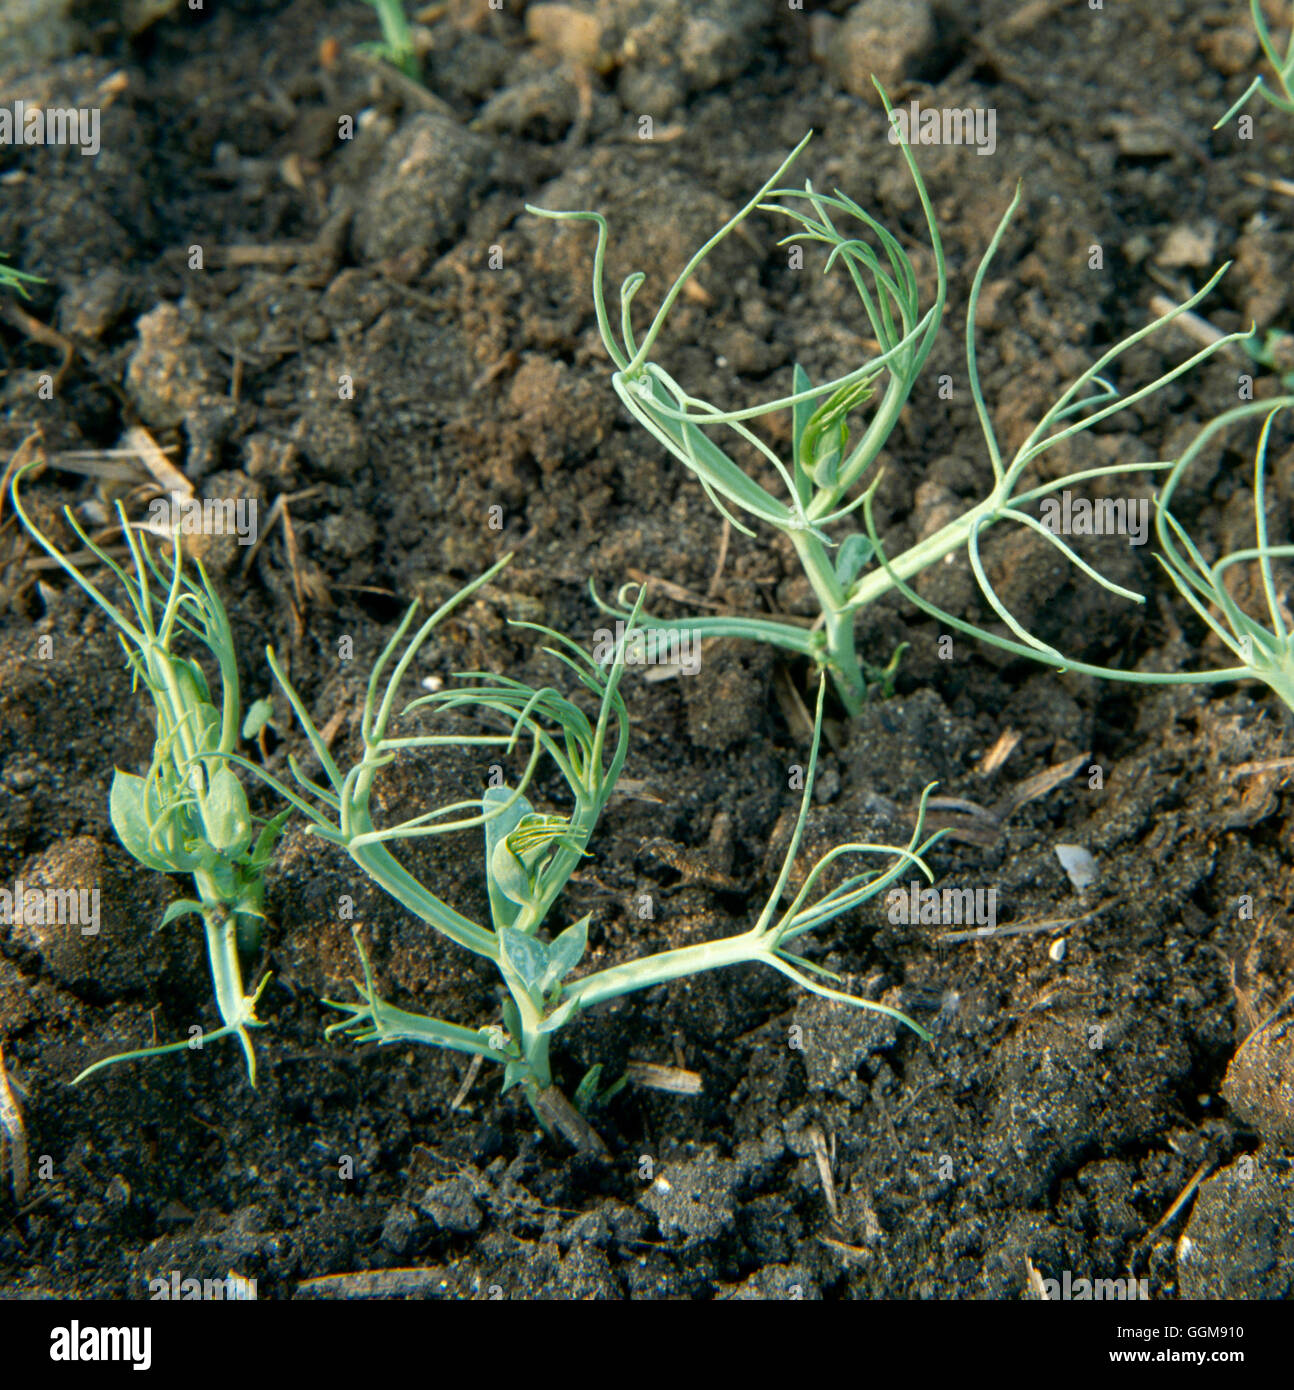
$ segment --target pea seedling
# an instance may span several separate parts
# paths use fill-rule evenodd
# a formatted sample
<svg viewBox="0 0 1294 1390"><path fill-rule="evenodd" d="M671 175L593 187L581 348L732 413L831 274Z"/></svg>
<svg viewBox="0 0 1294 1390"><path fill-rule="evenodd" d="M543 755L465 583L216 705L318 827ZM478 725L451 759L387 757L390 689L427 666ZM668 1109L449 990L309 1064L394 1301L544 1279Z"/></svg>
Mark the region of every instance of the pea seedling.
<svg viewBox="0 0 1294 1390"><path fill-rule="evenodd" d="M601 338L614 367L611 384L631 415L696 476L706 494L736 529L753 536L736 511L780 530L791 542L820 608L820 621L810 630L779 620L728 616L649 620L661 631L759 640L807 657L830 675L847 711L857 714L869 686L885 676L859 659L855 643L855 618L860 610L894 588L910 594L905 582L965 545L983 587L977 544L984 529L1005 519L1028 526L1056 545L1067 560L1110 591L1140 602L1142 597L1102 576L1023 508L1054 493L1115 474L1170 469L1172 462L1113 464L1077 470L1029 487L1025 474L1046 452L1147 397L1244 334L1221 335L1190 358L1123 398L1102 374L1133 346L1186 312L1213 288L1226 266L1184 303L1113 346L1075 380L1043 417L1009 462L1004 462L984 401L977 369L973 319L986 272L1021 199L1018 188L978 268L968 306L966 356L973 401L987 441L994 485L982 501L883 565L870 513L880 476L874 466L916 384L938 331L948 289L944 253L928 195L907 142L899 141L915 185L931 240L937 283L933 304L923 312L915 267L895 237L847 195L778 187L778 180L808 143L808 135L754 197L695 253L675 281L639 342L632 323L632 302L645 277L635 272L621 284L618 340L605 301L602 276L609 228L600 212L529 209L544 217L592 222L597 226L592 295ZM757 208L788 218L799 227L782 244L800 239L829 247L825 270L843 264L880 346L880 354L834 380L814 386L801 366L794 367L792 394L760 404L727 411L690 393L651 355L678 295L709 253ZM786 495L771 493L705 432L717 428L753 447L777 471ZM792 411L791 458L784 462L745 422ZM885 385L856 444L850 444L849 416ZM868 527L834 539L830 530L862 506ZM1046 659L1073 670L1092 669L1048 649ZM833 217L855 225L849 235L837 228ZM623 617L623 608L603 603L604 610Z"/></svg>
<svg viewBox="0 0 1294 1390"><path fill-rule="evenodd" d="M226 612L200 562L196 581L185 574L178 534L172 537L168 574L152 556L146 536L131 525L120 502L116 509L134 568L133 578L86 534L68 508L66 520L87 549L116 576L127 596L128 608L113 602L31 521L23 507L18 484L36 463L18 472L11 488L15 511L30 534L106 614L116 628L138 691L142 685L153 702L157 726L151 765L143 777L116 769L110 792L110 818L121 843L138 863L157 872L190 875L197 897L173 901L162 918L162 926L188 913L202 918L216 1001L223 1026L196 1039L128 1051L102 1060L81 1072L76 1082L111 1064L179 1051L234 1035L242 1046L250 1081L255 1085L256 1061L248 1029L260 1026L255 1007L270 978L268 973L251 995L244 988L238 949L255 947L262 917L263 875L287 812L273 819L256 836L244 789L228 765L239 731L239 682L232 636ZM220 680L220 707L213 700L202 666L174 651L176 637L186 631L215 661Z"/></svg>
<svg viewBox="0 0 1294 1390"><path fill-rule="evenodd" d="M534 689L513 679L476 672L460 678L476 683L419 697L405 711L475 711L504 721L505 732L477 735L388 733L399 687L420 647L448 612L501 571L505 558L442 605L412 636L383 684L386 671L416 617L411 608L371 671L361 726L362 756L343 773L271 650L270 662L323 769L326 785L309 779L294 760L291 765L297 788L271 778L280 793L308 817L308 832L343 847L370 877L431 928L497 966L505 992L501 1023L474 1028L400 1009L379 996L367 956L357 936L364 977L355 1002L331 1004L348 1015L328 1031L382 1044L413 1041L502 1063L504 1090L519 1084L546 1128L564 1107L553 1083L549 1052L552 1036L584 1009L653 985L727 966L758 963L775 969L816 994L896 1017L925 1037L919 1026L890 1007L831 987L832 973L790 949L800 936L882 892L911 865L930 876L922 855L940 836L921 841L925 797L907 847L847 843L830 851L813 866L788 906L781 905L807 818L820 736L825 685L820 686L811 757L797 823L776 886L753 926L738 935L658 953L576 976L587 949L589 915L546 937L543 931L574 869L584 856L625 763L631 725L620 690L626 645L639 621L641 597L607 662L599 662L573 642L549 629L523 622L555 643L544 649L567 665L598 706L593 718L553 687ZM388 828L375 828L370 809L375 773L402 751L443 746L482 746L511 751L524 739L532 748L517 787L493 786L478 800L455 802ZM465 917L412 876L391 854L389 842L482 826L491 923L488 927ZM569 812L538 812L524 796L542 757L557 769L573 800ZM823 873L842 856L869 853L894 855L889 868L855 873L830 891L814 895Z"/></svg>
<svg viewBox="0 0 1294 1390"><path fill-rule="evenodd" d="M359 49L387 62L414 81L421 81L421 67L403 5L402 0L366 0L377 11L383 40L361 44Z"/></svg>

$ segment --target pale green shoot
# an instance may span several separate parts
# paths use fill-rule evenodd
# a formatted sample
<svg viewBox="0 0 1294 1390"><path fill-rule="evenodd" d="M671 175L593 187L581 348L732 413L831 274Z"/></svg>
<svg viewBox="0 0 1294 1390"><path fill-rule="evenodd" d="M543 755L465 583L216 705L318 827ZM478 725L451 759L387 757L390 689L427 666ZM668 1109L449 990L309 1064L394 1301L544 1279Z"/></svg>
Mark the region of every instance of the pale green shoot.
<svg viewBox="0 0 1294 1390"><path fill-rule="evenodd" d="M1262 7L1262 0L1250 0L1252 20L1263 53L1275 71L1279 91L1272 89L1261 74L1255 77L1241 96L1214 125L1215 130L1225 124L1247 104L1255 93L1286 114L1294 114L1294 27L1291 30L1284 55L1277 47L1269 29ZM1294 26L1294 5L1291 9L1291 22Z"/></svg>
<svg viewBox="0 0 1294 1390"><path fill-rule="evenodd" d="M983 530L1003 519L1042 529L1024 507L1054 492L1118 473L1171 468L1167 462L1116 464L1076 471L1030 486L1026 471L1052 448L1135 404L1244 334L1226 335L1125 397L1103 376L1128 349L1190 309L1214 286L1222 270L1188 301L1112 347L1070 385L1009 461L1003 459L984 401L978 374L973 324L985 273L1021 200L1018 188L977 270L968 306L966 356L972 396L987 442L993 481L987 497L935 533L882 565L870 518L864 531L838 532L839 525L861 506L868 517L879 476L873 467L921 373L939 327L948 288L944 257L929 198L908 145L900 143L917 191L931 241L936 279L934 301L923 311L915 266L895 237L845 194L778 188L777 181L808 142L808 135L765 185L687 262L640 342L635 337L629 308L645 276L635 272L621 286L620 339L616 337L604 298L603 271L608 228L601 214L530 209L546 217L592 221L597 227L592 296L603 343L614 365L613 387L633 417L696 475L708 497L736 528L753 535L738 513L775 528L790 539L819 605L820 619L810 630L781 620L728 616L649 620L662 631L763 641L807 657L830 675L847 710L856 714L870 684L883 684L884 673L860 660L855 647L855 618L861 609L931 566L965 545L979 573L978 545ZM790 218L798 227L786 241L803 240L829 247L825 271L840 263L849 276L881 350L877 356L835 379L815 387L801 367L794 368L792 394L742 409L724 410L686 391L651 355L676 296L710 251L756 208ZM783 487L775 494L758 483L705 431L717 428L753 447L775 468ZM746 423L786 409L792 412L792 457L783 461ZM1058 537L1048 536L1068 560L1112 592L1139 597L1099 575ZM879 393L854 443L847 420ZM604 610L623 618L625 609L602 603Z"/></svg>
<svg viewBox="0 0 1294 1390"><path fill-rule="evenodd" d="M110 793L110 816L120 841L137 862L158 872L191 875L197 898L173 901L161 920L163 925L187 913L202 918L221 1028L190 1040L115 1054L84 1070L76 1082L114 1063L199 1047L232 1034L240 1039L250 1080L255 1086L256 1060L248 1029L261 1026L254 1010L269 976L249 995L243 985L238 946L255 945L262 917L263 874L287 812L271 821L256 836L244 789L229 767L239 730L239 687L235 650L226 612L200 562L196 581L184 573L178 534L172 537L168 572L152 557L146 535L132 526L119 502L116 509L135 572L129 573L88 537L68 508L64 515L81 542L112 572L125 591L129 606L117 605L41 532L24 511L18 484L36 463L18 472L11 491L16 514L29 532L108 616L116 628L137 688L146 688L156 711L156 736L151 766L143 778L117 769ZM174 652L174 642L185 631L214 659L220 676L220 707L215 706L201 665Z"/></svg>
<svg viewBox="0 0 1294 1390"><path fill-rule="evenodd" d="M364 754L345 774L337 767L298 696L271 655L271 663L323 767L328 786L313 783L293 762L293 773L307 796L275 783L310 819L310 831L343 846L369 875L426 924L497 966L505 992L501 1021L476 1029L400 1009L380 997L359 937L363 976L357 1002L332 1004L348 1016L328 1029L364 1041L425 1043L501 1063L505 1089L520 1083L541 1122L548 1126L555 1093L549 1056L552 1036L584 1008L668 981L729 965L763 964L818 994L898 1018L924 1036L918 1025L884 1005L830 987L835 977L791 949L798 937L877 895L911 867L930 876L922 855L939 837L921 838L925 798L907 847L848 843L817 862L788 906L782 903L807 817L819 743L825 687L820 687L811 758L797 825L777 885L754 925L739 935L661 953L577 976L588 943L589 915L548 935L544 929L572 873L584 856L629 751L629 719L619 688L625 667L624 648L638 621L641 599L608 662L598 662L570 639L528 623L555 644L544 649L567 665L598 704L594 717L553 688L533 689L513 679L475 673L460 678L473 683L416 699L406 710L481 712L503 719L504 731L497 735L418 734L395 737L386 732L400 682L417 650L444 614L500 571L503 560L447 603L417 631L382 691L382 675L414 617L410 612L372 672L362 731ZM491 785L479 801L458 802L389 828L375 829L368 810L373 774L402 750L444 745L494 747L509 753L523 738L533 747L517 786ZM491 925L466 918L413 878L390 854L386 842L470 827L482 826ZM524 796L541 756L557 768L572 798L565 812L538 812ZM817 892L822 873L842 855L880 853L895 856L887 869L856 873L827 893Z"/></svg>

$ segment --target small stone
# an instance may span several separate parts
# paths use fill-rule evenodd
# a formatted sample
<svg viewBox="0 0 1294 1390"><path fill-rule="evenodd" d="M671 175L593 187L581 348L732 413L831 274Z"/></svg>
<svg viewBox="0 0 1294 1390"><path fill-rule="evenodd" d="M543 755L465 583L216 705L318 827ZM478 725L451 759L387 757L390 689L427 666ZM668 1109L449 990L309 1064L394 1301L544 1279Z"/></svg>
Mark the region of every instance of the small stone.
<svg viewBox="0 0 1294 1390"><path fill-rule="evenodd" d="M142 419L155 430L178 426L196 405L214 386L200 350L191 342L188 325L175 305L164 302L139 318L136 325L139 342L127 365L125 381L126 388Z"/></svg>
<svg viewBox="0 0 1294 1390"><path fill-rule="evenodd" d="M846 91L881 104L872 82L873 75L888 91L920 74L923 56L935 46L935 24L932 9L926 0L863 0L849 11L838 28L828 36L820 29L814 34L815 45L825 49L828 70Z"/></svg>
<svg viewBox="0 0 1294 1390"><path fill-rule="evenodd" d="M1285 1163L1268 1159L1261 1154L1243 1156L1202 1184L1196 1196L1190 1220L1177 1245L1178 1295L1185 1299L1289 1299L1294 1293L1294 1231L1288 1215L1294 1207L1294 1174Z"/></svg>
<svg viewBox="0 0 1294 1390"><path fill-rule="evenodd" d="M360 192L360 208L353 226L354 245L363 262L378 261L416 248L437 255L460 235L471 207L472 196L489 181L494 148L486 138L467 130L449 117L433 113L421 113L406 121L387 143L378 168Z"/></svg>
<svg viewBox="0 0 1294 1390"><path fill-rule="evenodd" d="M387 1213L382 1226L381 1239L383 1246L394 1254L401 1256L408 1254L412 1247L417 1232L418 1222L418 1215L408 1204L396 1203Z"/></svg>
<svg viewBox="0 0 1294 1390"><path fill-rule="evenodd" d="M525 15L526 36L530 41L579 66L603 73L610 67L611 57L602 50L602 24L596 15L573 5L554 3L541 3L528 6Z"/></svg>
<svg viewBox="0 0 1294 1390"><path fill-rule="evenodd" d="M711 1150L707 1150L689 1161L664 1163L639 1200L655 1217L663 1235L667 1240L682 1234L689 1242L716 1238L733 1225L735 1216L733 1192L738 1178L736 1167L730 1160L720 1159Z"/></svg>
<svg viewBox="0 0 1294 1390"><path fill-rule="evenodd" d="M1259 42L1251 24L1225 26L1203 36L1197 43L1197 48L1215 70L1226 76L1234 76L1250 72L1254 67L1258 54Z"/></svg>
<svg viewBox="0 0 1294 1390"><path fill-rule="evenodd" d="M111 328L126 310L128 298L128 284L121 270L114 265L105 267L91 275L74 281L61 297L58 308L59 325L63 332L73 337L98 341Z"/></svg>
<svg viewBox="0 0 1294 1390"><path fill-rule="evenodd" d="M1262 1028L1250 1035L1240 1047L1228 1068L1221 1092L1238 1116L1255 1127L1268 1142L1294 1153L1294 1019L1285 1019Z"/></svg>
<svg viewBox="0 0 1294 1390"><path fill-rule="evenodd" d="M463 1179L456 1178L435 1183L428 1187L418 1203L418 1207L442 1231L458 1234L469 1234L479 1230L483 1222L483 1212L473 1197L470 1185Z"/></svg>
<svg viewBox="0 0 1294 1390"><path fill-rule="evenodd" d="M1091 853L1081 846L1066 844L1057 844L1054 848L1057 857L1076 892L1082 893L1097 879L1097 864Z"/></svg>
<svg viewBox="0 0 1294 1390"><path fill-rule="evenodd" d="M13 883L3 884L5 894L14 899L4 915L12 920L18 915L17 887L22 884L21 922L14 921L12 938L36 950L52 976L74 991L95 1000L146 985L162 968L149 949L149 934L161 914L155 889L166 881L151 875L143 881L109 873L99 841L89 835L60 841L24 865ZM145 886L154 891L148 908L134 895Z"/></svg>
<svg viewBox="0 0 1294 1390"><path fill-rule="evenodd" d="M1212 265L1216 248L1217 228L1215 224L1206 222L1197 225L1179 224L1171 229L1154 261L1163 268L1203 268Z"/></svg>
<svg viewBox="0 0 1294 1390"><path fill-rule="evenodd" d="M1114 136L1120 154L1130 158L1148 158L1169 157L1178 151L1179 144L1173 133L1164 122L1154 118L1144 117L1112 116L1102 126L1102 133Z"/></svg>

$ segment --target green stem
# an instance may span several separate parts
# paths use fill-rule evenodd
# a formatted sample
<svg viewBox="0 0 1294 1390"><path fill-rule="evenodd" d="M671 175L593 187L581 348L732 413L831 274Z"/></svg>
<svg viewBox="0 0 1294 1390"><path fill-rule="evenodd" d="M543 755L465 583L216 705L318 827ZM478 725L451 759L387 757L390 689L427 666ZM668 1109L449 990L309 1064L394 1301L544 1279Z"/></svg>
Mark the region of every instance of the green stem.
<svg viewBox="0 0 1294 1390"><path fill-rule="evenodd" d="M477 954L498 961L499 948L496 936L456 911L421 885L381 843L371 841L358 848L348 848L351 856L370 878L412 913L454 941Z"/></svg>
<svg viewBox="0 0 1294 1390"><path fill-rule="evenodd" d="M237 1035L244 1052L251 1084L256 1085L256 1059L246 1025L256 1023L255 1012L256 996L248 996L245 991L237 942L237 914L224 908L219 890L209 874L202 870L194 870L193 877L203 908L203 916L209 962L218 1009L225 1026Z"/></svg>
<svg viewBox="0 0 1294 1390"><path fill-rule="evenodd" d="M946 555L963 547L980 519L997 511L1004 502L1003 490L1000 486L983 501L930 536L912 546L890 561L889 568L874 567L851 587L847 600L850 609L858 609L872 603L897 586L895 578L907 580L925 571Z"/></svg>
<svg viewBox="0 0 1294 1390"><path fill-rule="evenodd" d="M739 935L668 951L603 970L577 981L563 994L563 1002L576 999L578 1008L586 1008L601 1002L678 978L743 963L771 963L760 934L747 932Z"/></svg>
<svg viewBox="0 0 1294 1390"><path fill-rule="evenodd" d="M866 693L866 688L856 651L853 609L846 607L846 600L824 546L810 531L793 532L790 538L819 603L824 620L825 664L851 717L859 715Z"/></svg>

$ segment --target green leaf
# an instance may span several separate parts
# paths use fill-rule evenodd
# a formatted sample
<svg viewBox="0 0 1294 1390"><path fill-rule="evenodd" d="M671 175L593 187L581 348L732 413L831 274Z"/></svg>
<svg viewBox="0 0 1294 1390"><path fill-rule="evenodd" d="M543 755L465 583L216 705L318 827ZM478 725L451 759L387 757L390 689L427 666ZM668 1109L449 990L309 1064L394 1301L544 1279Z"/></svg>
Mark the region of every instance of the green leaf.
<svg viewBox="0 0 1294 1390"><path fill-rule="evenodd" d="M197 663L182 657L172 656L170 658L178 683L186 698L186 703L191 705L202 704L214 707L205 674Z"/></svg>
<svg viewBox="0 0 1294 1390"><path fill-rule="evenodd" d="M842 588L847 588L852 584L866 564L870 562L875 552L873 544L865 534L856 533L845 538L838 551L835 567L836 578Z"/></svg>
<svg viewBox="0 0 1294 1390"><path fill-rule="evenodd" d="M586 1073L574 1091L572 1101L576 1109L586 1115L597 1100L600 1081L603 1068L603 1063L595 1063Z"/></svg>
<svg viewBox="0 0 1294 1390"><path fill-rule="evenodd" d="M814 410L813 400L804 400L793 405L792 437L792 458L794 462L794 478L801 505L806 507L812 498L813 485L801 462L801 445L806 428ZM797 362L793 372L793 394L797 395L811 388L811 381L806 371Z"/></svg>
<svg viewBox="0 0 1294 1390"><path fill-rule="evenodd" d="M574 1092L573 1103L578 1111L586 1115L594 1109L605 1105L628 1085L628 1076L622 1076L604 1090L599 1090L603 1068L602 1063L596 1063L585 1075Z"/></svg>
<svg viewBox="0 0 1294 1390"><path fill-rule="evenodd" d="M527 1079L530 1075L530 1064L523 1059L508 1060L505 1065L503 1082L501 1092L505 1093L519 1083Z"/></svg>
<svg viewBox="0 0 1294 1390"><path fill-rule="evenodd" d="M717 492L748 512L776 526L784 528L794 520L790 511L750 477L716 444L695 425L660 414L652 409L653 404L675 406L661 384L653 379L643 377L648 389L646 393L633 386L627 387L636 397L640 407L649 413L656 426L670 436L681 450L680 456L693 472Z"/></svg>
<svg viewBox="0 0 1294 1390"><path fill-rule="evenodd" d="M202 838L191 842L190 863L185 868L199 868L210 877L221 902L232 903L237 901L240 889L239 875L234 864L213 849Z"/></svg>
<svg viewBox="0 0 1294 1390"><path fill-rule="evenodd" d="M587 948L588 928L591 912L559 934L547 949L548 961L541 983L542 992L546 994L559 985L581 961Z"/></svg>
<svg viewBox="0 0 1294 1390"><path fill-rule="evenodd" d="M159 924L165 926L180 917L189 914L203 916L203 905L195 900L185 899L176 899L167 908Z"/></svg>
<svg viewBox="0 0 1294 1390"><path fill-rule="evenodd" d="M503 839L495 845L488 866L488 880L491 893L497 892L510 906L504 910L511 914L507 921L502 920L504 914L494 914L496 919L496 930L501 930L515 920L518 907L529 902L532 894L531 878L521 860L511 849L507 840Z"/></svg>
<svg viewBox="0 0 1294 1390"><path fill-rule="evenodd" d="M263 827L247 861L249 867L259 870L269 863L275 846L285 824L293 811L290 807L278 814Z"/></svg>
<svg viewBox="0 0 1294 1390"><path fill-rule="evenodd" d="M271 724L274 710L272 699L262 698L253 702L246 714L242 728L242 737L249 740L255 738L263 729Z"/></svg>
<svg viewBox="0 0 1294 1390"><path fill-rule="evenodd" d="M531 814L533 807L521 796L508 810L485 822L485 858L488 890L493 924L496 930L512 925L529 888L522 868L511 854L499 861L500 880L495 871L496 852L504 846L505 839L517 826L524 815ZM487 788L482 799L482 809L486 814L512 797L514 793L505 786ZM513 897L519 889L523 889L523 896ZM505 891L504 882L512 891Z"/></svg>
<svg viewBox="0 0 1294 1390"><path fill-rule="evenodd" d="M149 814L148 785L144 779L117 769L114 773L110 794L110 817L114 828L124 847L140 863L161 872L168 872L173 867L150 848L151 820Z"/></svg>
<svg viewBox="0 0 1294 1390"><path fill-rule="evenodd" d="M206 794L201 800L200 811L204 827L211 846L220 854L232 857L239 855L248 847L252 838L252 825L245 793L238 779L228 767L220 766L210 777Z"/></svg>
<svg viewBox="0 0 1294 1390"><path fill-rule="evenodd" d="M849 434L846 421L849 412L873 394L870 377L841 387L811 415L805 426L796 457L805 471L819 487L833 487L848 442Z"/></svg>
<svg viewBox="0 0 1294 1390"><path fill-rule="evenodd" d="M532 937L509 926L503 926L498 929L503 960L520 981L529 995L538 1003L542 1000L544 978L549 968L549 948L543 943Z"/></svg>

